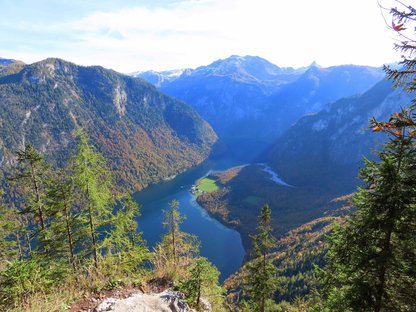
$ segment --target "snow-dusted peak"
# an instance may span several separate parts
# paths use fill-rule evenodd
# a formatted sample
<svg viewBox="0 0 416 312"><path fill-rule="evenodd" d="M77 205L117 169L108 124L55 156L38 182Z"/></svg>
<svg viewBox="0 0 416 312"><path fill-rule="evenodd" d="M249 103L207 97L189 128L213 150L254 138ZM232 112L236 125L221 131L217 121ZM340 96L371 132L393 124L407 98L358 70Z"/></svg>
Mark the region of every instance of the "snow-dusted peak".
<svg viewBox="0 0 416 312"><path fill-rule="evenodd" d="M196 75L203 75L230 76L236 79L259 81L264 81L275 80L277 76L282 73L282 69L266 60L257 56L243 56L233 55L225 59L218 60L206 66L202 66L197 68L194 73Z"/></svg>
<svg viewBox="0 0 416 312"><path fill-rule="evenodd" d="M184 73L185 73L191 70L189 69L176 69L172 70L160 71L161 72L151 70L147 71L140 71L131 73L130 76L143 78L144 79L149 82L153 84L157 87L161 87L162 84L166 82L170 82L178 78Z"/></svg>

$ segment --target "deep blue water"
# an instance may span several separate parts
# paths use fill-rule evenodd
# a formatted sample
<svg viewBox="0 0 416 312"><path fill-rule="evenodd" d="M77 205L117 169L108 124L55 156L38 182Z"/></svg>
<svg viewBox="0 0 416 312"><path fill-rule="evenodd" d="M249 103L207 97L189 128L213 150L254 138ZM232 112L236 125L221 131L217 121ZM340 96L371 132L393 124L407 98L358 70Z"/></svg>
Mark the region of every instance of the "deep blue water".
<svg viewBox="0 0 416 312"><path fill-rule="evenodd" d="M238 270L242 263L245 252L242 243L240 235L237 231L227 227L209 216L206 212L195 200L195 196L191 194L189 190L191 186L195 181L204 176L211 171L223 170L242 164L235 161L226 159L217 162L209 161L178 176L172 180L155 185L135 194L135 199L141 206L141 211L142 215L139 219L139 227L149 247L152 248L166 232L162 225L163 217L163 210L169 209L169 203L174 199L178 200L180 204L180 212L187 217L180 228L184 231L191 233L197 236L201 243L201 255L206 257L213 263L214 263L221 273L220 278L221 283L226 278Z"/></svg>

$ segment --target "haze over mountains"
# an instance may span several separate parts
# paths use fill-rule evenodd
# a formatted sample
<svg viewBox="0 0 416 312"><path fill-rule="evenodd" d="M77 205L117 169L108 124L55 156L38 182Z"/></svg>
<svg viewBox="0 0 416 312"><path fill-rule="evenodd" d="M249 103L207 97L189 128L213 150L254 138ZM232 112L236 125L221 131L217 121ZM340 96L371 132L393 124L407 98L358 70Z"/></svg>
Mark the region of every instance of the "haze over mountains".
<svg viewBox="0 0 416 312"><path fill-rule="evenodd" d="M226 59L216 61L209 65L193 69L159 72L139 72L132 75L141 77L158 86L161 91L185 101L193 107L210 123L221 138L243 138L261 140L271 142L279 136L299 118L306 113L318 112L325 104L346 96L362 93L384 77L382 69L373 67L349 65L321 68L315 62L308 67L296 69L279 67L259 57L249 56L232 56Z"/></svg>
<svg viewBox="0 0 416 312"><path fill-rule="evenodd" d="M282 187L271 182L269 177L257 166L250 166L240 169L225 171L223 175L232 177L227 183L217 182L221 190L200 197L200 203L214 215L237 228L243 236L243 241L248 242L257 214L256 208L265 201L272 207L276 234L280 235L290 229L320 216L327 210L337 206L332 203L333 198L353 192L359 184L358 171L362 164L362 156L374 157L371 153L376 138L369 128L369 119L387 120L390 113L410 104L410 98L407 93L393 87L391 83L384 79L383 69L366 66L346 65L323 68L315 63L308 67L299 69L281 68L258 57L245 57L233 56L199 68L157 73L153 72L138 73L138 75L155 83L162 91L186 101L211 123L221 139L238 141L233 147L243 146L248 154L257 151L251 160L266 162L293 188ZM250 140L261 141L265 144L243 145Z"/></svg>
<svg viewBox="0 0 416 312"><path fill-rule="evenodd" d="M370 144L365 136L357 137L361 132L346 133L346 129L358 126L363 128L371 114L383 110L385 116L393 104L382 109L385 97L399 100L401 96L393 92L387 82L382 82L371 91L364 93L384 77L382 68L348 65L323 68L315 63L303 68L279 67L257 56L233 56L199 68L157 72L151 71L132 74L156 85L160 91L141 80L98 67L83 67L57 59L50 59L29 65L10 59L0 59L1 117L3 131L11 134L1 142L1 164L11 163L13 151L26 142L32 142L44 152L58 151L60 160L64 159L66 147L71 144L71 132L78 125L87 129L95 143L104 154L114 160L113 166L129 170L116 170L119 183L140 188L182 171L207 159L217 135L187 104L191 106L211 124L223 142L227 142L229 150L241 148L243 152L252 153L252 160L259 156L263 150L269 150L266 159L284 176L293 184L303 184L298 178L305 175L300 167L329 161L318 143L330 139L333 143L325 153L336 155L356 165ZM343 135L359 146L354 156L343 150L351 146L341 140ZM182 100L185 104L161 94L161 91ZM355 97L329 105L342 98L355 95ZM333 122L326 119L336 120L336 125L325 127ZM320 117L312 126L308 123ZM306 114L317 114L312 116L300 118ZM356 123L347 125L351 118ZM336 134L327 131L332 127ZM304 134L306 127L312 128Z"/></svg>

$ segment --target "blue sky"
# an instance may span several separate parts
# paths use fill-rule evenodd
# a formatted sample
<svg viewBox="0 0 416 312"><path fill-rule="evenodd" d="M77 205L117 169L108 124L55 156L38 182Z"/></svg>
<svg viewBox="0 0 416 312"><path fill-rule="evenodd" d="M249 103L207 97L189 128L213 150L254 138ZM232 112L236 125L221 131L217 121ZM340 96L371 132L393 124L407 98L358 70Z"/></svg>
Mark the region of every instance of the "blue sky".
<svg viewBox="0 0 416 312"><path fill-rule="evenodd" d="M28 63L38 61L47 57L58 57L84 65L100 65L126 73L141 70L154 69L158 70L200 66L231 55L259 55L280 66L305 66L315 61L324 66L347 64L378 65L399 60L399 54L393 50L394 35L386 25L376 0L191 0L155 0L151 1L137 0L83 0L62 1L42 0L0 0L2 16L0 20L0 57L20 59Z"/></svg>

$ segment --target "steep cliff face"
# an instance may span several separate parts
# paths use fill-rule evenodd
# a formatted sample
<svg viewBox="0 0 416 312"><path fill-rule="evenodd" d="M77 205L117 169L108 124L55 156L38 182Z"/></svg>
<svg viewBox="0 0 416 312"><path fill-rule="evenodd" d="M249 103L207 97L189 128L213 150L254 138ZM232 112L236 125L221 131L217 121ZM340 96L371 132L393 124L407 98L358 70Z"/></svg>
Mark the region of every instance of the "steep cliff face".
<svg viewBox="0 0 416 312"><path fill-rule="evenodd" d="M14 162L13 152L27 143L32 143L54 162L61 163L68 157L74 140L74 129L81 126L88 134L99 151L108 159L118 186L138 189L184 170L206 159L217 137L211 127L190 107L184 103L160 93L155 87L140 79L131 77L100 67L83 67L58 59L48 59L29 65L23 65L20 71L8 74L0 78L0 162L2 168Z"/></svg>
<svg viewBox="0 0 416 312"><path fill-rule="evenodd" d="M268 99L269 104L266 114L265 124L274 125L268 127L265 134L275 138L282 134L300 118L305 114L316 113L322 110L326 104L336 101L342 98L364 93L384 78L384 73L381 68L365 66L347 65L328 67L330 68L322 68L313 64L301 77L292 83L283 87Z"/></svg>
<svg viewBox="0 0 416 312"><path fill-rule="evenodd" d="M343 99L326 106L321 112L303 117L281 137L275 143L266 156L268 161L274 168L289 184L301 186L312 185L319 185L332 188L338 191L352 191L358 183L357 176L358 170L361 165L363 156L371 156L371 150L378 148L374 141L386 139L374 133L369 128L369 120L374 117L378 120L387 120L390 114L410 104L411 100L408 94L398 89L393 89L389 81L383 80L364 94Z"/></svg>

